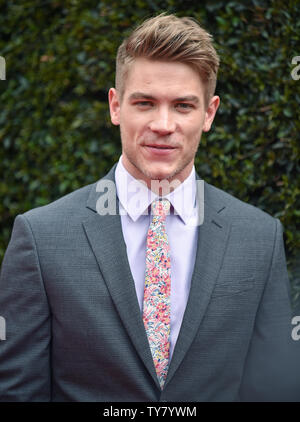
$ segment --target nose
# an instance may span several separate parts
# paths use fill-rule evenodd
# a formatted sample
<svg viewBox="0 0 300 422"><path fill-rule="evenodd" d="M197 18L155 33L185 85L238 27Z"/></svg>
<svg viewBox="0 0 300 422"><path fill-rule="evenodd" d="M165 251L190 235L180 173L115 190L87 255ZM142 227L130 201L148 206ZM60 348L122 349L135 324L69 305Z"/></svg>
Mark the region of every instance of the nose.
<svg viewBox="0 0 300 422"><path fill-rule="evenodd" d="M154 132L158 133L161 135L166 135L171 133L175 131L176 128L176 124L174 120L174 117L169 109L165 108L162 108L157 110L154 116L149 125L150 130Z"/></svg>

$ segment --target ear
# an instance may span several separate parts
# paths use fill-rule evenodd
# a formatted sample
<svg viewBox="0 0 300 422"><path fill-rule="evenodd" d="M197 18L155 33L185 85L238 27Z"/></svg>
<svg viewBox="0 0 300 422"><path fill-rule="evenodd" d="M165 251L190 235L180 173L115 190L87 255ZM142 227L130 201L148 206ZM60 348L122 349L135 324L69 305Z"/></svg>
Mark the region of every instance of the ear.
<svg viewBox="0 0 300 422"><path fill-rule="evenodd" d="M118 91L114 88L110 88L108 96L109 102L111 121L114 125L119 125L120 123L120 102L119 95Z"/></svg>
<svg viewBox="0 0 300 422"><path fill-rule="evenodd" d="M210 129L214 119L216 113L220 103L220 99L219 96L213 96L210 100L205 114L205 118L204 122L203 129L204 132L208 132Z"/></svg>

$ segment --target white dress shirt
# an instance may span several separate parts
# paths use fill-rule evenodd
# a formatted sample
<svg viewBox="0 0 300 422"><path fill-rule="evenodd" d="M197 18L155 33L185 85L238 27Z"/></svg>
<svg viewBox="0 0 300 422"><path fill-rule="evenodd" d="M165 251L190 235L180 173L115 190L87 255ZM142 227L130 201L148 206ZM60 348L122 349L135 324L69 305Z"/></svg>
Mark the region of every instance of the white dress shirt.
<svg viewBox="0 0 300 422"><path fill-rule="evenodd" d="M198 227L196 223L198 216L198 207L196 189L195 167L194 166L189 176L169 194L164 196L171 202L171 212L166 218L166 228L170 249L171 275L171 316L170 359L171 359L180 329L189 294L197 247ZM138 302L142 313L144 290L146 254L146 241L148 229L152 218L150 211L150 203L159 196L146 187L146 183L136 180L123 166L121 156L117 165L115 175L117 193L119 200L119 211L121 215L121 220L123 235L126 244L128 260L135 285Z"/></svg>

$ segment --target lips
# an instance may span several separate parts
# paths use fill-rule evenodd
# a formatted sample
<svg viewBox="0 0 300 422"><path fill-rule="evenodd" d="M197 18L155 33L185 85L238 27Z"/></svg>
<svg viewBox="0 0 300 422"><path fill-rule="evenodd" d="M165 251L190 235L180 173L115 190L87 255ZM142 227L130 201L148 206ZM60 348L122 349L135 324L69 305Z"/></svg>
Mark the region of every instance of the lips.
<svg viewBox="0 0 300 422"><path fill-rule="evenodd" d="M169 145L161 144L147 144L143 146L159 149L175 149L175 147Z"/></svg>
<svg viewBox="0 0 300 422"><path fill-rule="evenodd" d="M149 153L149 158L152 159L171 159L177 150L178 150L177 147L171 146L167 144L145 144L143 145L145 152L146 150L148 155Z"/></svg>

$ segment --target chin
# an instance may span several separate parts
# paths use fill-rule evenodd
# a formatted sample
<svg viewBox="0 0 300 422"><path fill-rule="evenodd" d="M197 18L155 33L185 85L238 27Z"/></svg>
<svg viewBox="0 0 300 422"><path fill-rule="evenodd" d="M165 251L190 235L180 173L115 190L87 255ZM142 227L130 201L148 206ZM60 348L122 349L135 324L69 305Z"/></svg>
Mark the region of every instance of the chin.
<svg viewBox="0 0 300 422"><path fill-rule="evenodd" d="M160 170L156 171L153 171L149 170L151 171L146 171L144 172L145 176L152 180L163 180L171 178L173 176L174 172L170 171L164 171Z"/></svg>

